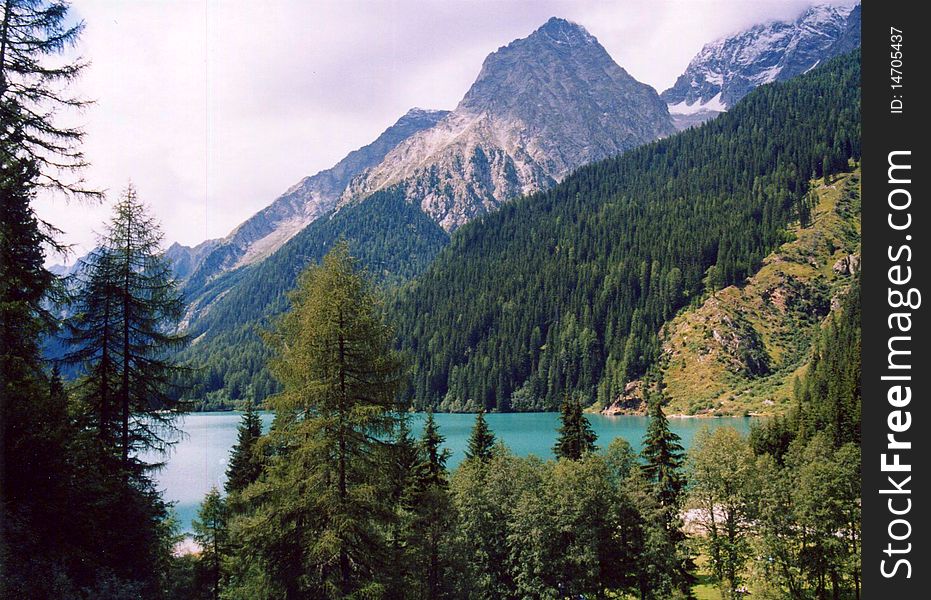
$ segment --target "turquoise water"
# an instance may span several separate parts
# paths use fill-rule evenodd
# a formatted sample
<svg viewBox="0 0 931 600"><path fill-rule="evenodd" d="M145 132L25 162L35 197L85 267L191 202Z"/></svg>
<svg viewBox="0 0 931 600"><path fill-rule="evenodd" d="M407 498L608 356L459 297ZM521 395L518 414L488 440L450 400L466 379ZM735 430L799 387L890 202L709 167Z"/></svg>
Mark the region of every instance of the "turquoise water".
<svg viewBox="0 0 931 600"><path fill-rule="evenodd" d="M185 435L172 451L165 467L157 474L157 482L167 501L173 501L184 531L190 531L190 522L204 496L213 485L222 489L229 452L235 443L242 414L235 412L189 413L178 421ZM551 459L558 423L558 413L510 413L487 415L488 424L494 432L515 454L524 456L532 454ZM587 415L598 437L599 446L604 447L617 437L624 437L638 452L648 421L647 417ZM475 416L470 414L435 414L441 433L446 438L445 445L452 453L448 466L453 469L463 460L468 438ZM705 427L732 426L743 432L748 432L751 422L749 418L734 417L709 419L670 419L670 426L682 439L683 445L688 449L695 434ZM421 433L424 414L415 414L411 424L415 436ZM266 428L270 425L273 413L262 413L262 419Z"/></svg>

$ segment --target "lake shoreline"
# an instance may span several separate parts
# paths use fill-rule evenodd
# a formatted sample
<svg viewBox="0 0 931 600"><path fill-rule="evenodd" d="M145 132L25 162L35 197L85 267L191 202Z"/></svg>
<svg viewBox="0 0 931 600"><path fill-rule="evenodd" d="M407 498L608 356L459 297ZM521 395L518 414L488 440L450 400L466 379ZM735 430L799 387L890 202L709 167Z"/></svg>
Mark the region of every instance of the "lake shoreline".
<svg viewBox="0 0 931 600"><path fill-rule="evenodd" d="M230 450L235 445L242 412L237 411L185 412L177 424L182 433L164 466L156 475L158 487L165 492L164 499L174 503L182 533L190 534L192 520L210 487L224 488ZM535 455L544 460L551 459L559 425L559 412L522 412L518 413L487 413L486 421L496 439L504 443L515 456ZM635 452L639 452L649 421L647 416L619 415L611 418L592 412L587 417L598 438L597 445L604 450L616 437L627 440ZM451 452L447 467L453 471L463 460L470 434L475 422L474 413L436 413L435 417L440 433L445 439L443 446ZM670 426L681 438L684 447L689 447L694 436L703 429L730 425L746 435L753 421L752 417L729 417L703 418L696 416L684 416L680 418L670 418ZM414 437L420 436L426 413L410 413L410 428ZM274 414L268 410L260 413L264 432L270 428Z"/></svg>
<svg viewBox="0 0 931 600"><path fill-rule="evenodd" d="M707 413L695 414L675 413L665 414L668 419L711 419L768 418L777 415L773 413L764 413L751 412L751 413L738 415L734 414L711 414ZM646 413L631 411L606 412L603 410L586 410L585 414L607 417L645 417ZM191 415L214 414L218 413L227 414L237 413L242 414L245 410L233 408L219 408L207 410L194 410L176 413L182 416ZM508 412L488 411L485 415L528 415L555 414L559 411L554 410L550 411L512 411ZM453 415L477 415L477 412L434 411L434 414ZM270 413L275 412L271 409L259 408L258 412ZM423 414L421 411L409 411L409 415Z"/></svg>

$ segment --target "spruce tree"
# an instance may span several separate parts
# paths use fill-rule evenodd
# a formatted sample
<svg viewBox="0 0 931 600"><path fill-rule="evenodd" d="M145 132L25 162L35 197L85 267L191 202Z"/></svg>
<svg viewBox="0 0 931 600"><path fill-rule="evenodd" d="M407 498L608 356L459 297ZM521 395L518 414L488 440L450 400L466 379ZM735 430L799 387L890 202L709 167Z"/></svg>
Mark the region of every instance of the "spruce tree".
<svg viewBox="0 0 931 600"><path fill-rule="evenodd" d="M410 524L414 517L413 502L417 470L421 455L419 444L412 436L408 414L399 414L399 426L393 438L393 443L385 447L383 454L385 463L384 473L388 482L387 501L394 510L393 518L387 529L388 567L384 583L386 600L403 600L408 596L412 566L409 557L408 541Z"/></svg>
<svg viewBox="0 0 931 600"><path fill-rule="evenodd" d="M225 491L230 495L241 493L247 487L258 479L261 474L262 468L260 457L256 455L256 446L262 434L262 425L260 416L250 402L247 406L238 429L237 442L231 451L229 463L226 473Z"/></svg>
<svg viewBox="0 0 931 600"><path fill-rule="evenodd" d="M228 511L227 504L217 488L213 486L206 496L198 511L197 517L192 523L194 534L194 539L201 547L199 566L204 576L203 580L211 598L215 600L219 599L224 577L223 568L223 561L228 552L229 537L228 526Z"/></svg>
<svg viewBox="0 0 931 600"><path fill-rule="evenodd" d="M475 423L472 429L465 455L468 460L478 460L484 463L491 459L494 450L495 442L495 437L489 427L485 418L485 413L484 409L480 409L476 416Z"/></svg>
<svg viewBox="0 0 931 600"><path fill-rule="evenodd" d="M587 453L595 451L597 436L584 415L581 400L566 394L563 399L560 418L561 423L558 430L559 436L553 450L557 458L564 458L572 460L579 460Z"/></svg>
<svg viewBox="0 0 931 600"><path fill-rule="evenodd" d="M695 567L685 543L686 537L682 531L679 513L685 492L686 480L683 472L685 457L679 436L670 430L668 421L662 407L664 399L661 391L651 391L655 383L649 380L645 383L650 421L643 441L641 470L656 504L656 525L653 536L652 551L656 564L654 570L666 571L658 574L661 581L667 581L687 593L695 579L691 572Z"/></svg>
<svg viewBox="0 0 931 600"><path fill-rule="evenodd" d="M452 518L446 466L451 451L442 447L445 439L440 433L432 411L427 414L422 437L419 442L419 462L415 467L413 485L407 499L411 512L411 521L408 527L408 559L411 564L412 585L415 597L427 600L435 600L444 596L446 562L445 545L451 533Z"/></svg>
<svg viewBox="0 0 931 600"><path fill-rule="evenodd" d="M33 468L32 438L40 438L45 427L43 421L48 412L42 404L47 386L39 344L42 335L49 332L53 323L42 303L53 288L54 278L44 267L45 254L42 245L53 241L36 217L30 204L35 195L35 168L31 163L15 158L5 151L0 172L0 429L0 478L4 485L4 494L11 506L42 498L29 491L36 477L47 477Z"/></svg>
<svg viewBox="0 0 931 600"><path fill-rule="evenodd" d="M0 124L0 154L4 166L13 158L26 161L35 167L34 183L41 187L89 197L100 197L99 192L88 189L79 174L86 164L80 145L84 134L80 128L61 125L55 117L62 112L85 107L88 102L64 94L65 86L78 77L87 63L80 60L60 61L57 56L75 45L84 27L83 21L75 21L69 17L69 3L57 0L3 0L0 18Z"/></svg>
<svg viewBox="0 0 931 600"><path fill-rule="evenodd" d="M440 433L432 410L428 410L424 426L424 431L420 443L421 460L418 466L418 476L421 481L430 485L446 485L446 464L451 454L449 450L442 447L446 439Z"/></svg>
<svg viewBox="0 0 931 600"><path fill-rule="evenodd" d="M641 451L642 467L645 476L655 487L657 498L662 506L673 512L679 507L686 481L682 473L685 459L680 437L670 430L668 421L663 410L661 396L655 395L649 399L649 424L643 440L643 447Z"/></svg>
<svg viewBox="0 0 931 600"><path fill-rule="evenodd" d="M0 598L62 596L84 566L64 553L76 554L99 541L73 534L73 514L83 508L76 501L79 462L74 459L72 449L76 430L70 425L66 395L56 374L48 378L38 342L57 327L57 320L46 309L58 289L55 277L44 268L47 249L60 253L64 248L55 240L58 230L37 218L32 203L41 188L60 188L56 164L78 167L80 162L70 160L79 153L80 133L57 127L52 116L65 103L66 84L81 68L59 56L64 46L75 43L81 27L66 28L67 4L25 0L4 0L0 5L0 247L0 497Z"/></svg>
<svg viewBox="0 0 931 600"><path fill-rule="evenodd" d="M273 458L254 494L261 505L243 526L245 541L252 544L270 577L280 584L282 597L336 598L375 591L387 549L385 532L394 518L394 508L383 502L387 489L383 472L382 450L399 425L400 413L397 401L402 366L392 348L391 330L380 320L375 292L342 242L317 266L310 267L300 276L297 288L290 296L292 309L281 317L266 339L276 354L270 366L284 389L270 401L279 419L270 434L272 445L286 450Z"/></svg>
<svg viewBox="0 0 931 600"><path fill-rule="evenodd" d="M97 248L82 264L71 342L75 349L67 359L87 366L87 376L81 385L86 400L98 415L97 430L105 443L115 446L124 470L139 462L133 454L144 450L167 451L174 434L173 417L180 404L171 393L173 382L182 370L170 356L186 343L186 338L175 331L184 313L183 299L168 262L159 248L162 237L158 224L138 198L133 186L129 185L115 205L114 214Z"/></svg>

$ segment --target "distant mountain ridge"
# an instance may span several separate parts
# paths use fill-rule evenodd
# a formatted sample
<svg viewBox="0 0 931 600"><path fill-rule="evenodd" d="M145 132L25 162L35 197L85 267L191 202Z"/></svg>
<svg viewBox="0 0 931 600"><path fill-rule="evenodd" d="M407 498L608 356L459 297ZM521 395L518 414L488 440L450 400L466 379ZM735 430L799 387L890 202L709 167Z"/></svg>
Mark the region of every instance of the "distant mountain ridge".
<svg viewBox="0 0 931 600"><path fill-rule="evenodd" d="M418 205L448 232L512 198L549 187L578 166L616 154L675 132L665 106L654 89L637 81L613 61L597 40L580 25L554 17L529 36L515 41L486 57L480 74L455 110L431 128L411 136L386 155L383 162L355 177L341 199L343 205L364 199L373 192L398 184L408 200Z"/></svg>
<svg viewBox="0 0 931 600"><path fill-rule="evenodd" d="M847 17L846 28L843 34L837 39L827 51L826 57L833 57L842 55L852 51L861 46L861 5L857 4Z"/></svg>
<svg viewBox="0 0 931 600"><path fill-rule="evenodd" d="M169 256L175 264L178 277L188 280L188 288L198 289L223 272L256 262L270 255L313 221L334 208L340 195L353 176L365 169L379 163L388 152L413 134L433 126L449 112L414 108L409 111L371 143L350 153L333 167L303 179L290 188L273 202L238 226L224 238L205 242L193 248L173 244L169 251Z"/></svg>
<svg viewBox="0 0 931 600"><path fill-rule="evenodd" d="M818 5L809 8L794 20L762 23L728 37L706 44L672 86L661 94L680 128L700 122L728 109L755 87L775 81L783 81L806 72L827 59L847 52L859 46L860 9L842 6Z"/></svg>
<svg viewBox="0 0 931 600"><path fill-rule="evenodd" d="M282 247L288 240L330 210L365 200L375 192L399 185L407 201L416 205L448 232L512 198L550 187L580 165L619 153L675 131L666 107L655 90L631 77L582 26L554 17L526 38L516 40L488 56L476 81L454 111L413 109L370 144L351 153L333 167L301 181L224 237L193 248L173 246L171 254L189 291L197 292L223 273L261 261Z"/></svg>

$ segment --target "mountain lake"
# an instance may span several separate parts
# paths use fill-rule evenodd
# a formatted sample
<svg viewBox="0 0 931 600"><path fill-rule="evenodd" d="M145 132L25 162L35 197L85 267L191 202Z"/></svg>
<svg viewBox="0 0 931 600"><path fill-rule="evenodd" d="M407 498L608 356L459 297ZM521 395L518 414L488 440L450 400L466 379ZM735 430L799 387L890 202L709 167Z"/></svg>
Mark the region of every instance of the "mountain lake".
<svg viewBox="0 0 931 600"><path fill-rule="evenodd" d="M241 412L206 412L186 414L179 418L178 424L184 433L167 458L167 464L156 474L156 483L167 501L174 503L182 530L188 534L199 505L211 487L216 486L222 490L230 451L236 442ZM485 416L498 441L503 441L514 454L524 456L532 454L544 458L553 458L552 448L557 437L558 413L492 413ZM639 452L649 419L641 416L604 416L597 414L586 414L598 438L597 445L604 449L614 438L623 437ZM452 470L463 460L468 438L475 419L475 414L436 413L435 417L441 433L445 438L445 446L452 452L447 466ZM696 433L706 427L732 426L743 433L749 432L752 417L720 417L716 418L669 418L671 429L680 436L684 447L689 448ZM419 438L425 416L423 412L412 415L411 428L414 436ZM270 426L274 413L264 411L261 416L265 430Z"/></svg>

